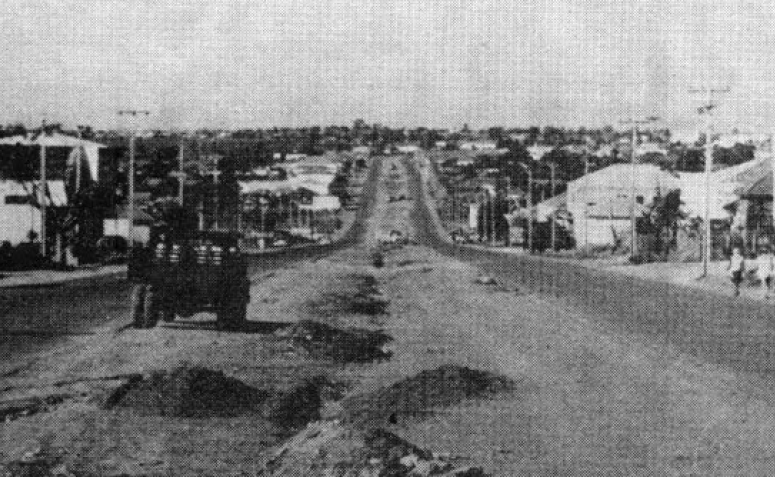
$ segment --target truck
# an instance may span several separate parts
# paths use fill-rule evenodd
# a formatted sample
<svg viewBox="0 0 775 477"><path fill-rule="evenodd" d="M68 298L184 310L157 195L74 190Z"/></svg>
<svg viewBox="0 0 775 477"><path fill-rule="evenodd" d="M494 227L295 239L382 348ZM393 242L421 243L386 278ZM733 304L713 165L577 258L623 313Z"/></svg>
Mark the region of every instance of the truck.
<svg viewBox="0 0 775 477"><path fill-rule="evenodd" d="M188 230L180 232L169 230L155 231L147 246L134 248L129 259L129 278L134 283L131 296L131 317L134 328L154 328L159 321L172 322L178 317L188 318L199 312L215 312L218 329L238 329L245 324L250 285L246 255L241 254L238 234L234 232Z"/></svg>

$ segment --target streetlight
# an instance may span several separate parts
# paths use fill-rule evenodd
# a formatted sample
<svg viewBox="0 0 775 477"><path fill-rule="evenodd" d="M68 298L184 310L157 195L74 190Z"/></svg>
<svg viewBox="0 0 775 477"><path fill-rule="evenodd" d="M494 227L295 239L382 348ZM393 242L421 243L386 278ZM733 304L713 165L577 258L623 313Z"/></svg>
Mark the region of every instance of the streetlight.
<svg viewBox="0 0 775 477"><path fill-rule="evenodd" d="M527 166L523 163L519 162L517 164L523 168L527 172L528 176L528 190L527 194L528 198L528 253L532 253L533 247L532 202L533 176L532 170Z"/></svg>

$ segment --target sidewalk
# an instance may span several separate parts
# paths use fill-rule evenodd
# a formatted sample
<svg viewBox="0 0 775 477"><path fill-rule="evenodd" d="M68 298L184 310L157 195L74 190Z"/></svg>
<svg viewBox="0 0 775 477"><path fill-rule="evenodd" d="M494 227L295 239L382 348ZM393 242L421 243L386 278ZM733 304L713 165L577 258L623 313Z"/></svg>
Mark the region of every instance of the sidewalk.
<svg viewBox="0 0 775 477"><path fill-rule="evenodd" d="M82 267L71 271L49 270L38 270L16 271L0 272L0 289L5 288L54 285L74 281L116 275L126 275L127 265L108 265L104 266Z"/></svg>

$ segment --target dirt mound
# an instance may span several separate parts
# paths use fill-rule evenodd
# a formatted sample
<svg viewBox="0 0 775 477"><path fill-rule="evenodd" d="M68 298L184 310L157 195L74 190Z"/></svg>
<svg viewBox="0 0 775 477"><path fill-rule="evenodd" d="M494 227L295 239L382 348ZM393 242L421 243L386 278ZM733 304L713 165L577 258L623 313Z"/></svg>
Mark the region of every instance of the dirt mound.
<svg viewBox="0 0 775 477"><path fill-rule="evenodd" d="M404 418L422 418L435 408L450 406L469 398L486 397L500 391L506 391L513 388L513 382L504 377L495 375L487 372L454 365L446 365L432 370L428 370L371 393L352 397L343 401L343 419L348 422L363 424L394 424Z"/></svg>
<svg viewBox="0 0 775 477"><path fill-rule="evenodd" d="M276 394L267 400L266 413L267 418L274 423L288 429L296 429L320 418L320 410L322 406L321 391L321 382L310 381L283 393Z"/></svg>
<svg viewBox="0 0 775 477"><path fill-rule="evenodd" d="M330 317L348 314L360 314L373 316L386 314L389 302L383 298L381 293L377 287L376 279L369 275L351 275L343 279L339 284L339 290L324 294L321 298L310 302L309 306L312 312L326 317Z"/></svg>
<svg viewBox="0 0 775 477"><path fill-rule="evenodd" d="M479 468L457 468L446 458L435 455L408 442L393 433L380 429L374 429L365 431L349 428L338 422L313 422L278 449L268 463L267 469L272 476L322 475L341 476L412 476L435 475L457 475L486 476ZM479 473L468 473L475 470Z"/></svg>
<svg viewBox="0 0 775 477"><path fill-rule="evenodd" d="M382 332L351 328L346 330L337 328L321 323L308 320L304 320L287 328L278 331L276 335L289 338L295 347L301 348L315 358L331 359L338 362L363 362L390 358L391 353L382 348L393 339Z"/></svg>
<svg viewBox="0 0 775 477"><path fill-rule="evenodd" d="M199 367L181 367L171 371L156 372L147 377L131 380L111 394L106 403L107 408L119 407L132 409L144 414L183 417L232 417L248 412L260 410L263 402L267 397L266 392L247 385L236 379L226 376L221 372Z"/></svg>

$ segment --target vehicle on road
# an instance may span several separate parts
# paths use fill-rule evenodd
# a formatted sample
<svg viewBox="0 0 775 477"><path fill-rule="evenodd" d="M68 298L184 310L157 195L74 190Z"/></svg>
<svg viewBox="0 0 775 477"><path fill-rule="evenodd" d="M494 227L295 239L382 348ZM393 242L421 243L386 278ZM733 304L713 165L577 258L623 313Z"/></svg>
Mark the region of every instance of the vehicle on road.
<svg viewBox="0 0 775 477"><path fill-rule="evenodd" d="M131 257L129 267L129 278L136 283L132 291L131 310L133 323L136 328L151 328L157 325L159 319L169 322L174 321L177 316L187 318L198 312L212 312L216 314L218 327L222 329L238 329L246 321L246 309L250 299L247 260L239 249L239 233L216 231L189 231L178 235L161 233L145 247L138 249Z"/></svg>

